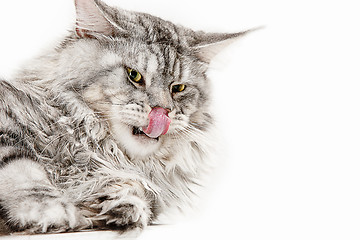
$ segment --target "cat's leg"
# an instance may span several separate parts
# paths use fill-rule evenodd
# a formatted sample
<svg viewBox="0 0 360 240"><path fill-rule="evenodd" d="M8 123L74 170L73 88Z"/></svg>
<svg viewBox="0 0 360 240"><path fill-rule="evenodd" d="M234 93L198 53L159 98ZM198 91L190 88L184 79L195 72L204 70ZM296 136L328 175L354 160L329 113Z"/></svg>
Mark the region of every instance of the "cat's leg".
<svg viewBox="0 0 360 240"><path fill-rule="evenodd" d="M77 210L73 203L57 189L51 184L43 167L38 163L32 160L22 157L17 157L15 153L11 153L11 147L2 147L0 151L2 155L0 159L1 166L0 171L0 195L1 217L11 231L25 231L29 233L64 231L76 228L80 222L80 218Z"/></svg>
<svg viewBox="0 0 360 240"><path fill-rule="evenodd" d="M92 197L83 207L93 214L92 218L94 227L100 228L121 230L125 231L130 230L142 230L150 223L151 219L154 215L154 206L155 196L153 191L145 188L143 184L133 180L128 180L109 184L99 192Z"/></svg>

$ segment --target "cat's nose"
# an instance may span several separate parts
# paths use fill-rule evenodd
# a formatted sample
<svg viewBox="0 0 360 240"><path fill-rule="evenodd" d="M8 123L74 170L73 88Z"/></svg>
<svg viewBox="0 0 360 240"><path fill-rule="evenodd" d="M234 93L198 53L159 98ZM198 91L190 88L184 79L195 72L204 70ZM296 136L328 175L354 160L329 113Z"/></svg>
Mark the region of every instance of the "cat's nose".
<svg viewBox="0 0 360 240"><path fill-rule="evenodd" d="M166 92L162 91L154 91L149 94L149 105L152 109L158 107L160 107L167 110L169 112L170 112L174 109L174 105L170 94Z"/></svg>
<svg viewBox="0 0 360 240"><path fill-rule="evenodd" d="M151 109L160 108L165 109L167 112L168 113L172 112L174 109L174 107L167 106L169 107L158 105L150 105Z"/></svg>
<svg viewBox="0 0 360 240"><path fill-rule="evenodd" d="M165 110L167 115L168 114L172 111L172 109L161 106L151 106L152 111L153 110L157 108L160 108Z"/></svg>

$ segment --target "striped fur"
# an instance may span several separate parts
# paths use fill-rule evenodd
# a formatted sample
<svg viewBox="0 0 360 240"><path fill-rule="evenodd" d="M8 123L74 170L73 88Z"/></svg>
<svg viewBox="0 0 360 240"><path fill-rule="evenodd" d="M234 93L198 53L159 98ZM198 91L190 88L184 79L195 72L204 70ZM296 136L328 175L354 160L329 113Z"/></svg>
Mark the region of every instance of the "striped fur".
<svg viewBox="0 0 360 240"><path fill-rule="evenodd" d="M211 34L193 31L147 14L131 12L111 7L97 0L76 0L77 22L72 32L55 48L34 60L11 81L0 80L0 192L1 220L7 232L22 231L29 233L74 231L84 229L117 229L122 231L142 229L171 207L177 207L191 200L191 195L201 176L207 169L208 154L211 147L213 122L211 117L209 85L206 73L209 62L219 47L227 44L243 34ZM157 106L169 109L172 122L168 133L155 140L133 135L133 128L147 125L147 117L151 109ZM144 76L145 85L136 85L127 78L126 67L134 68ZM179 93L170 93L173 84L186 84L186 91Z"/></svg>

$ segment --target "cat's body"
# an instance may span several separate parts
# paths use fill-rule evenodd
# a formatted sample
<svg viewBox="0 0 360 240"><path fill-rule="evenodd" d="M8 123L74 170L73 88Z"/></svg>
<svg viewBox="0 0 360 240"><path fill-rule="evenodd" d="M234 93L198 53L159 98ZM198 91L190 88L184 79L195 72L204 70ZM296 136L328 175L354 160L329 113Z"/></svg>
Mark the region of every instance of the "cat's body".
<svg viewBox="0 0 360 240"><path fill-rule="evenodd" d="M211 132L213 123L209 106L210 96L206 73L208 64L217 45L226 44L242 34L208 34L192 31L146 14L129 12L109 7L99 1L87 0L77 0L77 24L75 30L55 49L36 59L10 82L0 80L0 195L1 217L7 231L48 232L75 230L87 228L118 229L126 230L136 228L143 228L168 207L176 207L187 201L192 194L192 186L196 185L201 174L207 167L207 154L212 145Z"/></svg>

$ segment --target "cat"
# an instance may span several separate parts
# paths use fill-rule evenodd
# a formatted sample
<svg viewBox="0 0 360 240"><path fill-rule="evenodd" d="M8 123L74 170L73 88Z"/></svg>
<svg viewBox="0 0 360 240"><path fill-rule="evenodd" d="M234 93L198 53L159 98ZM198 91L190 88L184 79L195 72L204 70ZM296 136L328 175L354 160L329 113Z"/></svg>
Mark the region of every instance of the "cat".
<svg viewBox="0 0 360 240"><path fill-rule="evenodd" d="M148 14L123 10L110 6L99 0L75 0L76 22L73 30L53 49L33 60L10 81L0 80L0 230L4 233L23 232L28 234L79 231L85 229L115 229L121 232L143 229L168 209L190 203L193 190L208 167L208 158L211 151L214 122L211 111L211 96L207 75L207 70L212 59L220 50L248 32L230 33L207 33L188 29Z"/></svg>

